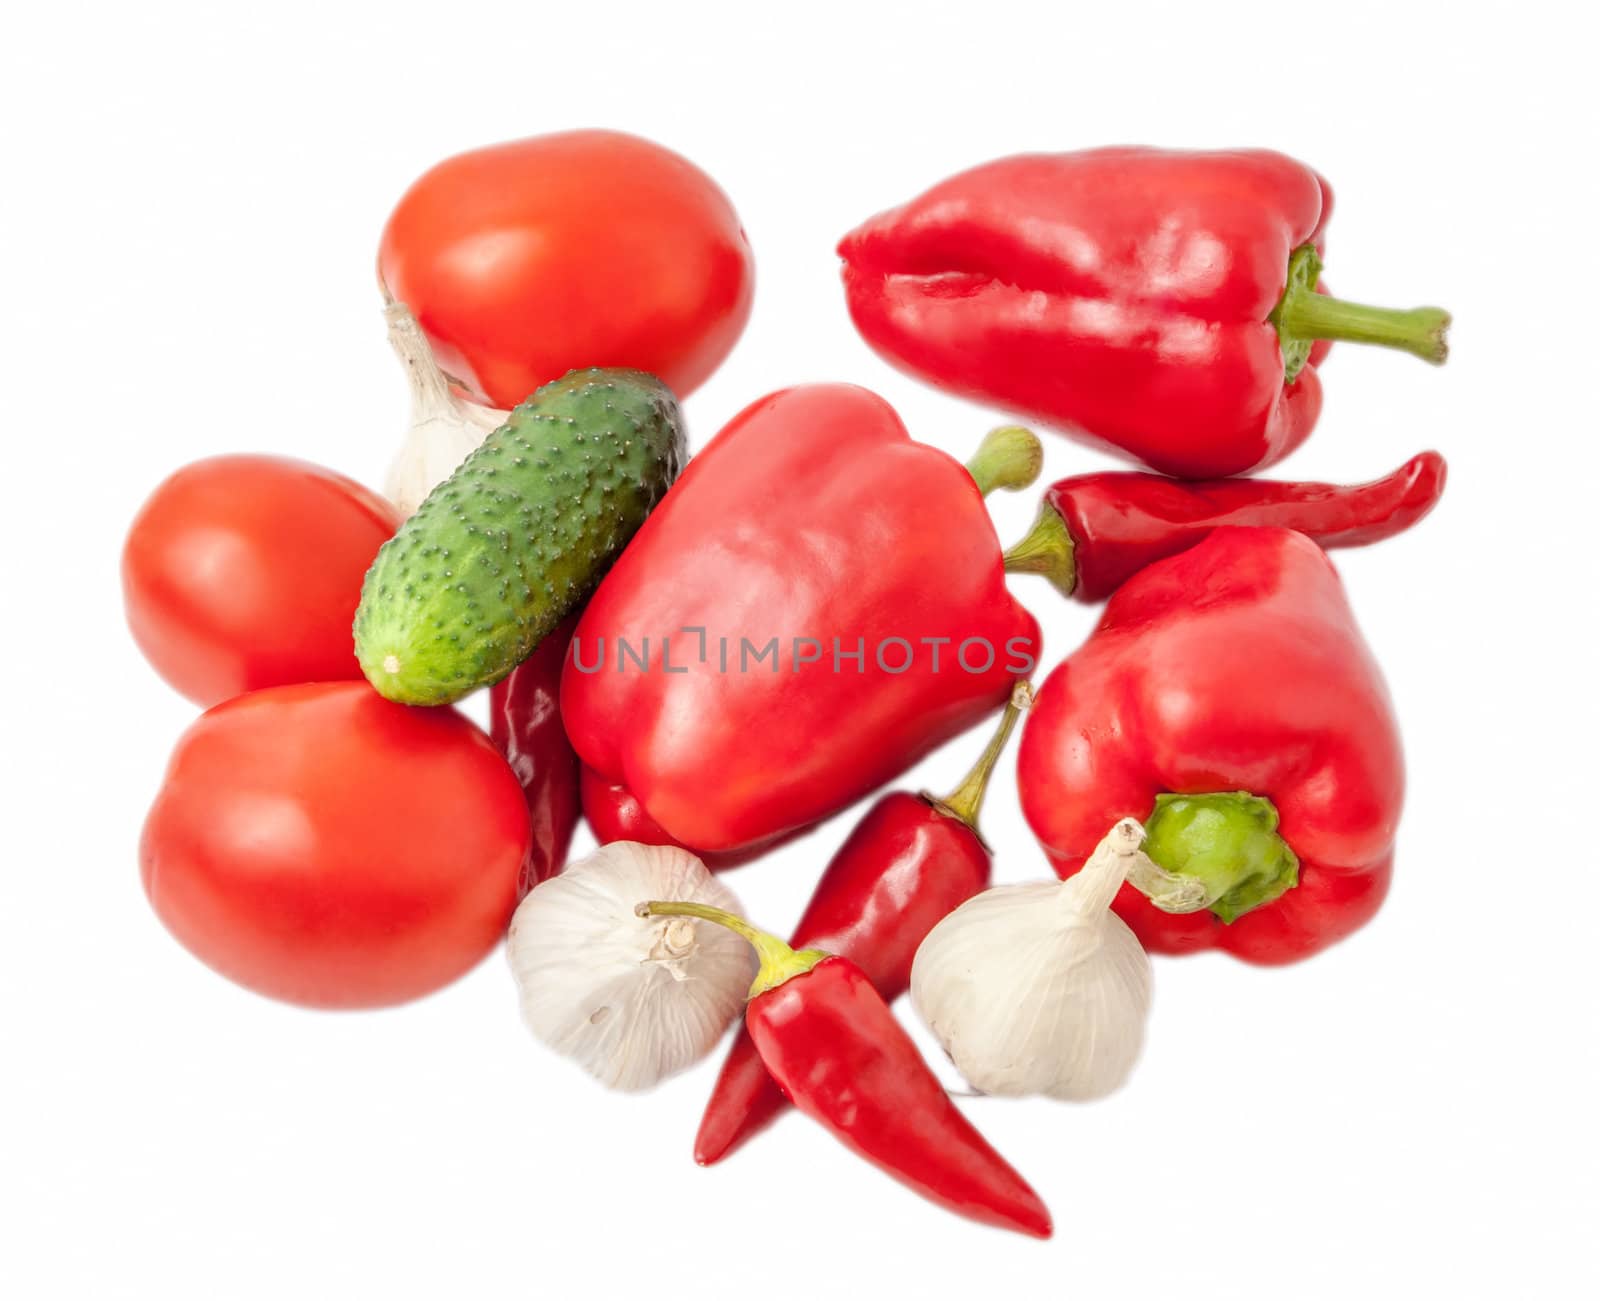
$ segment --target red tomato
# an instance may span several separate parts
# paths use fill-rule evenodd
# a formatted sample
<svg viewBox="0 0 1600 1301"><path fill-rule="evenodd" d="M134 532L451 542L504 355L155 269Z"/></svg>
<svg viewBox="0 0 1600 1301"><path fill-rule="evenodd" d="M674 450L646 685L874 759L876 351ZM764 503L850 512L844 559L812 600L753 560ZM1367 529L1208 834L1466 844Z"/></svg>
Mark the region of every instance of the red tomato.
<svg viewBox="0 0 1600 1301"><path fill-rule="evenodd" d="M363 579L379 548L398 529L398 515L386 500L330 470L288 458L234 454L200 461L176 472L159 487L136 516L123 551L122 574L127 617L135 639L148 660L171 686L204 707L244 692L287 683L362 678L350 631Z"/></svg>
<svg viewBox="0 0 1600 1301"><path fill-rule="evenodd" d="M530 138L456 155L432 168L405 193L382 233L378 271L388 293L409 307L427 335L443 370L501 408L514 406L543 384L581 366L621 366L653 372L681 398L706 379L732 348L748 319L753 291L753 262L747 238L727 197L708 176L679 155L638 137L609 131L583 130Z"/></svg>
<svg viewBox="0 0 1600 1301"><path fill-rule="evenodd" d="M518 781L486 735L454 709L414 709L384 700L363 682L283 686L238 697L205 713L180 739L145 825L140 853L144 887L164 925L196 956L230 979L273 998L316 1007L373 1007L401 1002L436 990L471 968L499 941L510 919L529 836L529 816Z"/></svg>

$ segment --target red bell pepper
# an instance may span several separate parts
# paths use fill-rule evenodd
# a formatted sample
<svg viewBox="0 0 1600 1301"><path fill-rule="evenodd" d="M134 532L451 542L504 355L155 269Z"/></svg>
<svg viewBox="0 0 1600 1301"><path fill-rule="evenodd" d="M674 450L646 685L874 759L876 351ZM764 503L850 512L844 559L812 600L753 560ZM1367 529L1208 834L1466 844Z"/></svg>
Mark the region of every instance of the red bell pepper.
<svg viewBox="0 0 1600 1301"><path fill-rule="evenodd" d="M800 1111L818 1121L845 1145L929 1200L976 1221L1046 1238L1053 1231L1049 1211L1035 1192L960 1113L863 971L847 959L813 949L798 951L732 914L697 903L649 902L639 905L640 915L691 916L720 923L749 939L761 960L746 1010L745 1025L771 1077Z"/></svg>
<svg viewBox="0 0 1600 1301"><path fill-rule="evenodd" d="M940 920L989 884L992 854L975 825L989 777L1023 707L1032 700L1026 684L1019 684L988 747L956 792L944 799L897 790L875 802L833 857L791 939L792 947L821 949L856 962L885 1001L891 1002L909 987L911 965L920 943ZM737 1037L708 1102L696 1140L695 1159L702 1164L713 1164L777 1118L786 1100L766 1070L748 1032Z"/></svg>
<svg viewBox="0 0 1600 1301"><path fill-rule="evenodd" d="M1333 338L1378 343L1442 363L1449 316L1438 308L1392 311L1345 303L1317 292L1331 191L1317 172L1281 154L1256 150L1201 152L1109 147L1080 153L1022 155L994 161L958 175L848 234L839 248L850 312L863 337L892 363L962 396L987 400L1173 475L1211 479L1261 468L1286 456L1308 436L1322 405L1317 363Z"/></svg>
<svg viewBox="0 0 1600 1301"><path fill-rule="evenodd" d="M1114 907L1149 949L1170 954L1217 947L1252 962L1274 964L1305 958L1354 931L1373 916L1387 891L1403 797L1403 761L1398 729L1379 669L1361 637L1333 565L1317 546L1298 532L1267 528L1218 528L1194 548L1147 567L1115 592L1091 638L1048 677L1026 724L1019 759L1019 788L1026 817L1062 877L1075 873L1111 825L1128 816L1144 821L1146 853L1161 869L1203 885L1193 913L1164 912L1130 884L1120 890Z"/></svg>
<svg viewBox="0 0 1600 1301"><path fill-rule="evenodd" d="M1196 545L1216 527L1230 525L1292 528L1326 548L1366 545L1402 533L1430 512L1442 495L1447 471L1443 456L1431 451L1420 454L1383 479L1355 486L1257 480L1229 480L1183 483L1152 474L1106 472L1081 475L1059 481L1047 489L1039 517L1031 533L1007 552L1009 568L1044 573L1062 593L1086 602L1099 602L1146 565Z"/></svg>
<svg viewBox="0 0 1600 1301"><path fill-rule="evenodd" d="M569 619L545 638L526 661L490 690L490 735L521 783L531 820L532 840L519 877L518 898L564 867L579 808L578 764L561 722L559 706L560 679L575 619Z"/></svg>
<svg viewBox="0 0 1600 1301"><path fill-rule="evenodd" d="M710 870L720 871L743 865L770 851L777 842L765 842L739 850L719 853L681 844L660 827L627 788L620 783L610 782L583 764L581 768L579 787L583 815L600 844L625 841L641 844L675 846L696 853Z"/></svg>
<svg viewBox="0 0 1600 1301"><path fill-rule="evenodd" d="M580 620L563 678L561 712L580 759L609 782L621 782L670 838L703 850L725 851L762 843L846 806L1004 703L1016 679L1031 672L1039 652L1039 625L1006 588L1001 551L983 501L983 487L1023 485L1037 473L1039 444L1024 431L1004 431L987 441L973 470L910 438L891 406L863 388L815 384L772 393L741 412L692 461L599 586Z"/></svg>

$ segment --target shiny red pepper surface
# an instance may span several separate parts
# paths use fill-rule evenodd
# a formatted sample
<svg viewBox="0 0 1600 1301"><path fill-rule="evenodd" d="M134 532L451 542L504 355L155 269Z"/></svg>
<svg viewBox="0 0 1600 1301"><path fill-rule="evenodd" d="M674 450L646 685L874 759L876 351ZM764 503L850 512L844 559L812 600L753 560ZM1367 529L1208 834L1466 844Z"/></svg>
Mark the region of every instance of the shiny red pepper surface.
<svg viewBox="0 0 1600 1301"><path fill-rule="evenodd" d="M816 821L857 799L1001 705L1039 654L1039 625L1006 589L1000 546L977 485L958 461L910 438L891 406L863 388L813 384L773 393L739 413L692 461L597 589L581 619L563 679L561 712L581 760L610 782L621 782L672 839L713 852L747 847ZM619 638L637 654L648 640L648 670L626 654Z"/></svg>
<svg viewBox="0 0 1600 1301"><path fill-rule="evenodd" d="M519 877L518 899L564 866L579 811L578 761L567 739L559 709L560 679L574 621L569 620L545 638L526 661L490 690L490 735L521 783L531 820L531 843Z"/></svg>
<svg viewBox="0 0 1600 1301"><path fill-rule="evenodd" d="M609 782L586 766L581 766L580 793L583 814L600 845L623 841L643 844L676 846L697 854L708 868L717 872L745 864L769 851L776 842L766 842L741 850L721 853L699 850L692 846L682 845L657 824L627 788L619 783Z"/></svg>
<svg viewBox="0 0 1600 1301"><path fill-rule="evenodd" d="M1051 1234L1050 1214L1036 1193L960 1113L865 974L846 958L828 957L812 968L752 997L746 1011L746 1026L769 1072L798 1109L821 1123L847 1146L923 1196L973 1220L1045 1238Z"/></svg>
<svg viewBox="0 0 1600 1301"><path fill-rule="evenodd" d="M853 960L887 1002L908 989L912 961L922 940L945 915L988 885L991 854L972 827L925 797L898 790L875 802L832 859L790 941L795 948L818 948ZM721 1159L776 1118L786 1103L747 1033L737 1038L709 1100L695 1144L695 1159L704 1165Z"/></svg>
<svg viewBox="0 0 1600 1301"><path fill-rule="evenodd" d="M1443 457L1431 451L1421 453L1384 478L1355 486L1263 480L1229 480L1183 483L1155 475L1126 472L1088 474L1060 480L1046 491L1045 502L1064 521L1070 545L1071 595L1086 602L1098 602L1147 565L1195 545L1217 527L1230 525L1284 527L1304 533L1324 548L1366 545L1395 535L1411 527L1433 509L1445 489L1446 467Z"/></svg>
<svg viewBox="0 0 1600 1301"><path fill-rule="evenodd" d="M1063 878L1076 871L1107 829L1124 816L1146 822L1146 852L1168 870L1205 876L1220 895L1209 909L1181 915L1163 912L1129 884L1121 889L1114 906L1150 950L1172 954L1217 947L1256 963L1285 963L1308 956L1356 930L1378 910L1389 883L1404 786L1401 744L1387 691L1328 557L1302 534L1280 529L1221 528L1187 552L1152 564L1121 587L1111 599L1093 636L1048 677L1025 726L1019 759L1019 789L1028 821ZM1170 800L1173 795L1216 798L1216 813ZM1157 833L1155 815L1170 816L1176 808L1176 834ZM1278 876L1251 875L1274 853ZM1162 858L1173 840L1184 853ZM1242 845L1255 857L1230 853Z"/></svg>
<svg viewBox="0 0 1600 1301"><path fill-rule="evenodd" d="M1317 172L1281 154L1257 150L1190 152L1125 147L1005 158L963 172L853 231L840 245L849 310L863 337L892 363L959 395L990 402L1175 476L1218 478L1265 467L1291 452L1311 432L1323 401L1317 366L1332 336L1384 343L1442 362L1447 315L1435 309L1395 312L1313 300L1332 192Z"/></svg>

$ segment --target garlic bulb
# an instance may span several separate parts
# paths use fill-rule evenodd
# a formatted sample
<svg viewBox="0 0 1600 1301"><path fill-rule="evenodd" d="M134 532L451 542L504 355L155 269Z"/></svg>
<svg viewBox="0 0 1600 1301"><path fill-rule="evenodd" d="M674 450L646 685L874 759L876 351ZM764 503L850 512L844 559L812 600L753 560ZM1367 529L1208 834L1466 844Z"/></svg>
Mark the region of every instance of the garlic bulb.
<svg viewBox="0 0 1600 1301"><path fill-rule="evenodd" d="M508 939L508 956L519 987L523 1018L534 1035L556 1051L574 1059L607 1086L628 1091L648 1088L707 1054L743 1006L755 969L755 955L744 939L715 924L684 917L638 917L635 905L648 900L692 901L739 913L736 897L694 855L680 848L618 842L606 845L534 888L515 912Z"/></svg>
<svg viewBox="0 0 1600 1301"><path fill-rule="evenodd" d="M910 990L917 1011L967 1080L984 1093L1018 1096L1040 1094L1068 1100L1089 1100L1112 1092L1126 1080L1140 1052L1151 995L1151 967L1146 951L1109 905L1131 870L1142 883L1184 890L1140 852L1144 831L1136 820L1119 821L1079 872L1065 881L994 887L970 899L936 925L915 953Z"/></svg>
<svg viewBox="0 0 1600 1301"><path fill-rule="evenodd" d="M411 428L389 471L384 492L404 517L410 517L432 489L449 476L484 439L507 419L509 413L476 403L456 394L436 363L421 328L404 304L392 301L384 308L390 342L406 370L412 397Z"/></svg>

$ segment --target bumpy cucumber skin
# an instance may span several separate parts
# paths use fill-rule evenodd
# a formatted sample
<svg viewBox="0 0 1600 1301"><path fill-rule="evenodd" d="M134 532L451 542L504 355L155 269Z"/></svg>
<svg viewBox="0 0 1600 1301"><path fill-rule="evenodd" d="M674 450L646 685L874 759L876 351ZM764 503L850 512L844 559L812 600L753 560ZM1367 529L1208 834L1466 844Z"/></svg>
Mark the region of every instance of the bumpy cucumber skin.
<svg viewBox="0 0 1600 1301"><path fill-rule="evenodd" d="M357 657L369 681L385 697L405 704L444 705L507 676L566 614L585 599L677 476L685 456L682 423L675 396L656 377L640 371L597 368L573 372L539 389L446 480L439 484L378 555L366 577L354 626Z"/></svg>

